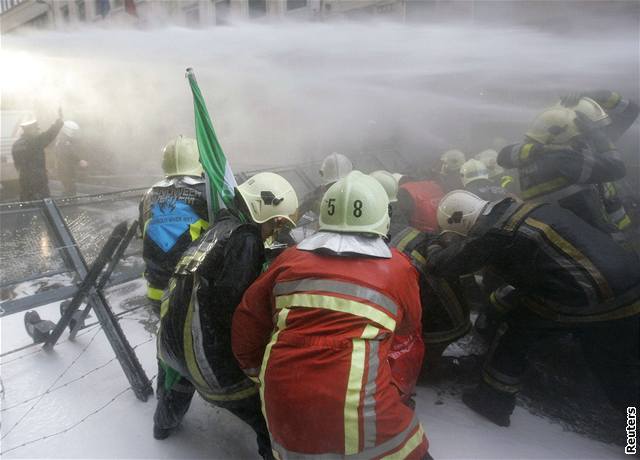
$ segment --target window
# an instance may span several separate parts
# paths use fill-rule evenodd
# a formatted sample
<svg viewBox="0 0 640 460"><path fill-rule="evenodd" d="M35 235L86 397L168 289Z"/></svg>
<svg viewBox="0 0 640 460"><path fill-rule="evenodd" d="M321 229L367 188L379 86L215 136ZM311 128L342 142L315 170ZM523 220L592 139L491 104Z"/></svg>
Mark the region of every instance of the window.
<svg viewBox="0 0 640 460"><path fill-rule="evenodd" d="M192 27L196 27L200 25L200 19L199 6L197 5L184 9L185 21L186 25Z"/></svg>
<svg viewBox="0 0 640 460"><path fill-rule="evenodd" d="M230 7L230 0L216 1L214 0L215 7L216 25L225 25L229 23Z"/></svg>
<svg viewBox="0 0 640 460"><path fill-rule="evenodd" d="M306 7L308 3L307 0L286 0L286 9L289 10L297 9Z"/></svg>
<svg viewBox="0 0 640 460"><path fill-rule="evenodd" d="M62 16L64 22L69 22L70 17L68 5L65 5L60 8L60 12Z"/></svg>
<svg viewBox="0 0 640 460"><path fill-rule="evenodd" d="M266 0L249 0L249 18L255 18L260 17L266 15L267 7Z"/></svg>
<svg viewBox="0 0 640 460"><path fill-rule="evenodd" d="M85 0L76 0L77 9L78 15L78 19L82 21L86 21L86 13Z"/></svg>

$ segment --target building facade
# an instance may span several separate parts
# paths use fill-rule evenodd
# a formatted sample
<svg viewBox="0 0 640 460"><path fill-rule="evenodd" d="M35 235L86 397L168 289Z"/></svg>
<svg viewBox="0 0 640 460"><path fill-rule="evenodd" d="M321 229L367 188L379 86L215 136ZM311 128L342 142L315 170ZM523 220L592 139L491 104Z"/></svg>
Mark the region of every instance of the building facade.
<svg viewBox="0 0 640 460"><path fill-rule="evenodd" d="M77 23L91 23L103 21L114 22L169 23L193 27L204 27L228 24L235 21L267 21L275 19L286 18L321 21L331 18L343 18L355 19L380 15L389 18L404 20L407 0L167 0L163 1L155 0L0 0L0 23L3 34L25 28L61 29Z"/></svg>

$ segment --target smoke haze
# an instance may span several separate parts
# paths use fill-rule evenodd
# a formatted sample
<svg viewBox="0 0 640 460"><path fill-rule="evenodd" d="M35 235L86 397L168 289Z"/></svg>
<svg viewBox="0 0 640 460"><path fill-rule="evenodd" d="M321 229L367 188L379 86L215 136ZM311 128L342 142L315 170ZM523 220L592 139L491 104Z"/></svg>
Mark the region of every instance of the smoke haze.
<svg viewBox="0 0 640 460"><path fill-rule="evenodd" d="M350 155L371 147L394 146L408 156L435 159L446 149L457 148L472 154L501 143L519 141L532 118L562 94L592 89L613 89L634 100L639 100L639 22L626 20L622 28L614 17L609 28L600 19L602 27L573 32L545 30L514 24L442 22L426 24L370 23L307 23L247 24L196 30L169 26L150 30L82 28L71 31L3 35L2 54L2 108L34 110L47 126L61 104L66 118L78 121L87 134L99 138L115 172L160 174L160 148L177 133L194 136L193 105L184 69L193 66L221 143L235 171L319 159L334 150ZM637 165L638 122L622 140L632 150Z"/></svg>

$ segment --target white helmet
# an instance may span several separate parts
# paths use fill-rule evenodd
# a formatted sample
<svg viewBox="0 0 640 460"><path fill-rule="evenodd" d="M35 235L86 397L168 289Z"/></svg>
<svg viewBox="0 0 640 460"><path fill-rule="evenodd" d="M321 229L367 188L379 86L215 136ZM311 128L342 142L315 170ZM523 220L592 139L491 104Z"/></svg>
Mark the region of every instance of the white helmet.
<svg viewBox="0 0 640 460"><path fill-rule="evenodd" d="M404 175L399 173L394 173L392 174L394 178L398 184L398 186L400 181Z"/></svg>
<svg viewBox="0 0 640 460"><path fill-rule="evenodd" d="M320 208L319 225L320 230L348 233L365 233L386 236L388 232L390 223L388 208L389 201L387 193L381 184L375 179L358 171L353 171L332 185L323 196Z"/></svg>
<svg viewBox="0 0 640 460"><path fill-rule="evenodd" d="M461 235L466 236L476 222L482 211L489 202L482 199L472 193L462 190L455 190L445 195L440 202L437 212L437 218L439 226L443 232L453 232Z"/></svg>
<svg viewBox="0 0 640 460"><path fill-rule="evenodd" d="M464 186L465 186L469 183L478 179L488 179L489 176L488 171L484 163L478 160L474 159L470 159L464 163L460 169L461 179Z"/></svg>
<svg viewBox="0 0 640 460"><path fill-rule="evenodd" d="M476 159L484 163L488 171L489 177L494 177L499 175L503 173L504 169L497 164L498 151L491 149L486 149L476 155Z"/></svg>
<svg viewBox="0 0 640 460"><path fill-rule="evenodd" d="M530 139L541 144L566 145L574 138L580 134L575 122L576 116L574 110L558 105L546 110L537 116L528 130L525 134Z"/></svg>
<svg viewBox="0 0 640 460"><path fill-rule="evenodd" d="M441 161L443 162L442 168L442 172L446 173L457 172L465 161L465 154L459 150L455 149L446 151L441 157Z"/></svg>
<svg viewBox="0 0 640 460"><path fill-rule="evenodd" d="M269 172L262 172L255 175L237 187L249 211L254 222L259 223L263 223L271 219L278 218L283 218L295 226L294 216L298 207L298 201L296 193L290 183L284 178L277 174Z"/></svg>
<svg viewBox="0 0 640 460"><path fill-rule="evenodd" d="M79 132L80 128L78 124L75 122L70 120L66 120L68 121L65 121L61 130L63 134L69 138L73 138L77 136Z"/></svg>
<svg viewBox="0 0 640 460"><path fill-rule="evenodd" d="M395 179L394 175L387 171L383 170L379 170L371 173L369 175L378 181L383 187L388 195L389 201L393 203L397 201L398 185L398 181Z"/></svg>
<svg viewBox="0 0 640 460"><path fill-rule="evenodd" d="M184 137L182 134L167 143L163 149L163 158L162 169L168 177L181 175L194 176L201 176L203 172L199 159L199 152L196 140L192 138Z"/></svg>
<svg viewBox="0 0 640 460"><path fill-rule="evenodd" d="M322 185L330 185L349 174L353 169L352 163L345 155L334 152L323 160L319 173L322 179Z"/></svg>

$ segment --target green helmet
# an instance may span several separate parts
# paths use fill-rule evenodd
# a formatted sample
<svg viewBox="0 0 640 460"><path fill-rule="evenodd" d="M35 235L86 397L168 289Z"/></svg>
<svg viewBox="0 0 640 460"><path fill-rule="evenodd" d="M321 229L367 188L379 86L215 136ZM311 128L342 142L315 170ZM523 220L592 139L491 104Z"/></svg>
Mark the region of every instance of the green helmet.
<svg viewBox="0 0 640 460"><path fill-rule="evenodd" d="M561 106L554 106L538 115L527 132L525 133L527 137L536 142L547 145L565 145L570 143L570 141L580 134L579 130L575 123L576 115L574 110Z"/></svg>
<svg viewBox="0 0 640 460"><path fill-rule="evenodd" d="M457 172L465 161L465 154L459 150L455 149L446 151L441 157L442 164L442 172L445 173Z"/></svg>
<svg viewBox="0 0 640 460"><path fill-rule="evenodd" d="M464 186L478 179L488 179L489 177L488 171L484 163L478 160L474 159L470 159L464 163L460 169L461 179Z"/></svg>
<svg viewBox="0 0 640 460"><path fill-rule="evenodd" d="M163 158L162 167L167 177L182 175L193 176L201 176L203 172L199 159L199 153L196 140L179 135L179 136L167 143L163 150Z"/></svg>
<svg viewBox="0 0 640 460"><path fill-rule="evenodd" d="M275 218L281 218L286 220L295 226L294 217L298 207L298 201L296 193L290 183L284 178L277 174L269 172L262 172L255 175L237 187L249 211L254 222L259 223L263 223Z"/></svg>
<svg viewBox="0 0 640 460"><path fill-rule="evenodd" d="M387 171L383 170L379 170L371 173L370 172L370 176L377 180L381 184L385 190L388 196L390 202L397 202L398 182L395 178L393 174Z"/></svg>
<svg viewBox="0 0 640 460"><path fill-rule="evenodd" d="M388 232L390 223L388 208L389 201L387 193L381 184L375 179L358 171L353 171L332 185L323 196L320 209L319 228L321 230L345 233L365 233L386 236Z"/></svg>

